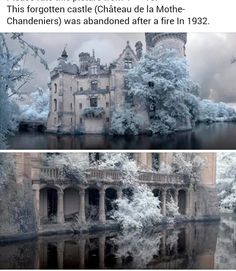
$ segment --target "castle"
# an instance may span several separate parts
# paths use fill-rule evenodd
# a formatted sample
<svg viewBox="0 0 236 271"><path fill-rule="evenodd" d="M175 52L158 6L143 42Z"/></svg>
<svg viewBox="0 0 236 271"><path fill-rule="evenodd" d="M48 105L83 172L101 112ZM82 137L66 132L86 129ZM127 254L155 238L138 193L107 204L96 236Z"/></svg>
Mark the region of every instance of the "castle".
<svg viewBox="0 0 236 271"><path fill-rule="evenodd" d="M87 134L99 134L108 133L110 129L112 113L117 110L122 109L128 97L128 89L126 75L128 71L136 65L142 56L143 52L143 45L140 41L135 44L135 52L128 42L118 58L108 66L101 64L101 60L95 57L94 50L92 57L89 53L83 52L79 54L79 65L69 63L67 53L64 48L60 58L58 58L58 65L50 72L51 81L49 85L50 89L50 106L47 124L47 131L52 133ZM165 47L176 49L180 56L185 56L185 47L187 40L187 33L145 33L146 47L147 50L161 45ZM142 116L145 123L145 127L148 127L149 121L148 111L139 104L136 109Z"/></svg>

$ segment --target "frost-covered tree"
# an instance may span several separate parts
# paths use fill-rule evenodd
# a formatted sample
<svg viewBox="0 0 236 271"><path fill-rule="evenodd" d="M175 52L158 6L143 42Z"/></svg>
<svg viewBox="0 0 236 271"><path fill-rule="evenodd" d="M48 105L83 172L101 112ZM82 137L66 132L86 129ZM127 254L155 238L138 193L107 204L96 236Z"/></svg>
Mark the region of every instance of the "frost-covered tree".
<svg viewBox="0 0 236 271"><path fill-rule="evenodd" d="M186 176L189 181L193 183L198 182L200 179L200 173L204 166L204 159L201 157L196 153L175 153L173 154L172 167L172 172L178 174L185 176Z"/></svg>
<svg viewBox="0 0 236 271"><path fill-rule="evenodd" d="M59 154L46 155L48 156L43 156L44 160L43 158L45 164L51 167L59 168L63 174L73 182L76 184L85 184L86 182L86 171L89 167L89 162L87 158L87 154L86 154L79 153L81 154L74 153L57 153Z"/></svg>
<svg viewBox="0 0 236 271"><path fill-rule="evenodd" d="M29 121L46 121L48 116L49 110L49 90L47 89L37 88L34 92L30 93L28 98L27 96L27 99L26 104L23 104L19 106L20 112L20 117L19 115L20 120Z"/></svg>
<svg viewBox="0 0 236 271"><path fill-rule="evenodd" d="M113 218L121 224L123 230L128 230L132 229L139 230L156 226L160 222L162 218L160 207L160 202L158 197L154 197L153 193L149 187L145 185L137 185L133 187L133 195L131 201L128 197L124 197L116 201L118 208L113 214Z"/></svg>
<svg viewBox="0 0 236 271"><path fill-rule="evenodd" d="M6 135L14 128L15 124L14 118L16 114L15 110L16 108L13 101L10 99L15 95L20 95L20 93L25 84L30 80L31 73L25 69L23 64L25 57L29 53L38 58L42 64L44 64L47 69L47 65L42 56L45 53L43 49L39 48L28 43L23 39L23 33L18 33L6 34L0 33L0 80L0 144L0 148L6 148ZM19 46L19 53L11 52L11 51L7 43L7 39L14 40Z"/></svg>
<svg viewBox="0 0 236 271"><path fill-rule="evenodd" d="M112 113L110 133L114 135L138 135L140 131L140 126L141 128L144 123L143 116L135 112L134 108L127 104L126 104L124 108L121 108L116 110Z"/></svg>
<svg viewBox="0 0 236 271"><path fill-rule="evenodd" d="M219 153L217 159L217 180L218 194L222 211L225 211L236 212L236 153L232 152L228 153Z"/></svg>
<svg viewBox="0 0 236 271"><path fill-rule="evenodd" d="M236 112L233 108L222 102L218 103L212 102L214 101L204 99L204 100L199 101L199 121L202 122L207 122L226 121L232 121L236 119Z"/></svg>
<svg viewBox="0 0 236 271"><path fill-rule="evenodd" d="M137 66L130 70L127 77L129 82L130 91L129 92L139 103L143 103L148 111L151 124L150 128L153 133L158 133L165 134L179 129L182 127L191 128L191 122L194 123L198 117L198 99L195 95L198 91L198 87L192 80L189 74L186 60L179 55L175 50L166 48L159 46L146 53L139 62Z"/></svg>

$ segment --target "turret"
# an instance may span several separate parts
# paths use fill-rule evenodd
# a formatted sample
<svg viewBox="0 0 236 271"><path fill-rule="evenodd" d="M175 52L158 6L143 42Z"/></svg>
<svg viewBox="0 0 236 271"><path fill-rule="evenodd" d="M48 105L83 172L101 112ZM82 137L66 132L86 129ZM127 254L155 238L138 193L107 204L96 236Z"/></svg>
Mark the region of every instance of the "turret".
<svg viewBox="0 0 236 271"><path fill-rule="evenodd" d="M85 53L83 52L79 54L80 70L82 72L88 71L88 69L90 58L91 58L89 53Z"/></svg>
<svg viewBox="0 0 236 271"><path fill-rule="evenodd" d="M166 48L172 48L177 50L181 56L185 57L185 46L187 42L187 33L145 33L146 46L147 50L149 50L159 45L161 45L165 47Z"/></svg>

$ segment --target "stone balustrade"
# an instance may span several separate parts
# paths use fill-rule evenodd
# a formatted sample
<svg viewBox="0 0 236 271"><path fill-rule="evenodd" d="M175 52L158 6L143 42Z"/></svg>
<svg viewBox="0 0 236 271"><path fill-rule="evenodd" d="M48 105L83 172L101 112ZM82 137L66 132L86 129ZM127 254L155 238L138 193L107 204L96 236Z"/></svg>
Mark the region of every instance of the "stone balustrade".
<svg viewBox="0 0 236 271"><path fill-rule="evenodd" d="M180 175L174 174L162 174L150 172L140 172L138 178L141 183L149 183L170 184L186 184L186 177ZM43 167L39 169L32 169L32 174L31 174L33 181L38 179L46 181L50 181L55 183L63 181L69 181L62 170L58 168ZM112 181L118 182L122 180L123 175L122 171L106 169L88 169L86 172L86 178L88 181L91 180L101 181L110 182L108 181L114 182Z"/></svg>

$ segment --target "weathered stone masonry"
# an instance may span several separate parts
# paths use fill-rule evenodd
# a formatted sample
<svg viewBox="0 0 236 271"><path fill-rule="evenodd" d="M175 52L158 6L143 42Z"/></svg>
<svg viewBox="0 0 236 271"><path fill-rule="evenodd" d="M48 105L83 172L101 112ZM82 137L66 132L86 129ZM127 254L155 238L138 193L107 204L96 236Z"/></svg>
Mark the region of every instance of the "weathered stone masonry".
<svg viewBox="0 0 236 271"><path fill-rule="evenodd" d="M33 189L35 197L35 205L39 228L46 224L54 223L63 225L72 221L76 216L80 224L88 224L92 221L96 221L103 224L110 220L109 213L114 207L111 203L116 199L124 196L128 197L132 195L132 187L124 186L121 182L121 172L113 170L106 170L88 169L86 177L86 185L82 184L76 184L65 177L59 169L40 166L32 169L32 175ZM203 170L201 180L197 186L193 186L188 180L181 176L175 175L167 175L155 173L145 172L145 168L140 174L138 182L148 184L151 188L155 196L158 196L161 202L162 215L166 215L166 204L170 199L171 195L179 207L179 212L188 220L199 220L214 219L218 218L218 204L215 187L215 154L202 154L207 163L207 167ZM144 168L151 166L151 154L141 154L136 154L136 155ZM171 154L160 154L160 160L167 162L171 162Z"/></svg>

